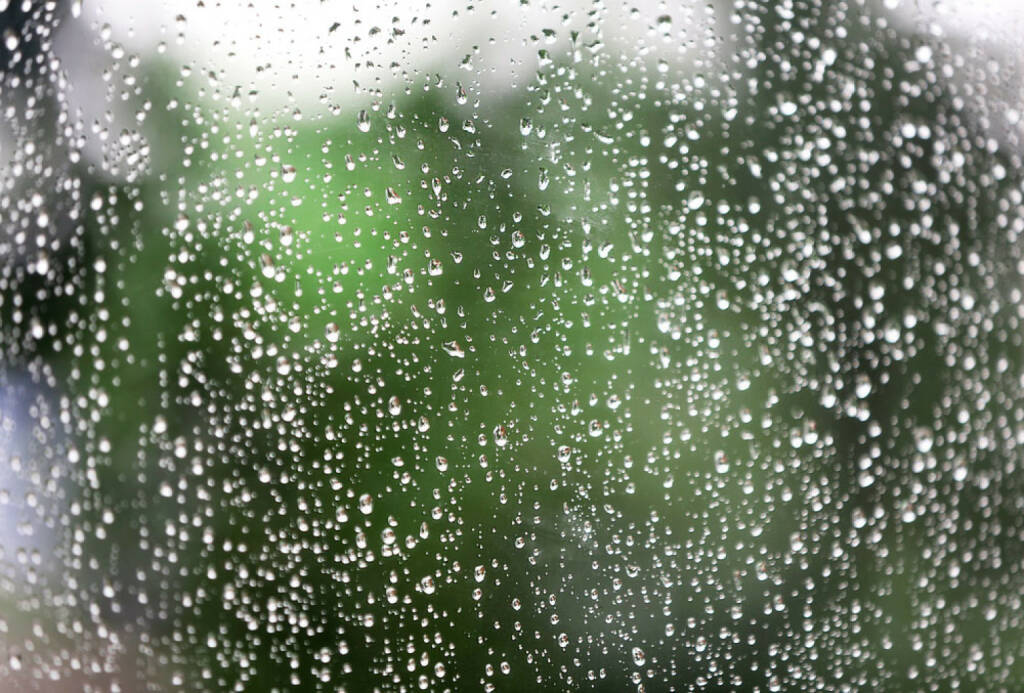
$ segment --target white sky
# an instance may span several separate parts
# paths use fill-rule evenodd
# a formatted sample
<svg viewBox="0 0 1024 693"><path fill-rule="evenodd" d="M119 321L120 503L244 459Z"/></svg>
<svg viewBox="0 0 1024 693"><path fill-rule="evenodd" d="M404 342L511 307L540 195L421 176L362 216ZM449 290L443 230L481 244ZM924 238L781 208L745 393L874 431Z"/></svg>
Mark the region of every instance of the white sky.
<svg viewBox="0 0 1024 693"><path fill-rule="evenodd" d="M468 55L472 56L464 74L466 83L480 81L484 89L503 89L534 75L538 49L567 47L570 30L584 32L592 12L603 4L584 0L522 3L518 0L484 0L472 3L443 0L432 2L297 0L279 2L264 0L87 0L77 21L94 37L108 24L113 38L130 53L150 55L162 41L176 62L224 72L224 83L241 86L244 95L254 86L260 93L256 101L266 104L287 101L289 91L298 105L314 103L326 88L333 88L349 99L354 94L353 79L363 87L387 89L401 82L403 68L450 74ZM666 11L662 0L639 0L629 5L613 0L597 11L607 40L635 40ZM691 14L677 11L678 26L698 26ZM555 45L547 45L542 33L545 28L556 31ZM635 7L640 11L631 17L627 8Z"/></svg>
<svg viewBox="0 0 1024 693"><path fill-rule="evenodd" d="M683 37L700 42L708 2L683 0L597 0L436 0L432 2L393 0L86 0L72 30L65 32L63 53L75 87L73 96L88 112L108 105L85 101L104 91L86 83L98 77L109 57L94 52L91 65L82 42L94 43L106 24L112 39L130 54L152 55L162 41L173 64L191 64L200 74L218 73L220 90L230 95L237 86L245 99L262 108L281 106L300 109L314 105L323 94L331 104L369 99L368 90L393 88L402 84L402 70L450 73L471 55L463 81L486 94L521 84L534 75L538 49L564 50L571 30L579 31L585 41L594 39L586 27L596 16L606 42L634 45L651 32L656 16L672 15L674 39L646 41L668 59L686 59ZM1017 41L1024 26L1024 0L878 0L890 8L899 22L956 40L969 38L986 46L986 53L1018 59ZM555 30L554 45L547 45L541 31Z"/></svg>

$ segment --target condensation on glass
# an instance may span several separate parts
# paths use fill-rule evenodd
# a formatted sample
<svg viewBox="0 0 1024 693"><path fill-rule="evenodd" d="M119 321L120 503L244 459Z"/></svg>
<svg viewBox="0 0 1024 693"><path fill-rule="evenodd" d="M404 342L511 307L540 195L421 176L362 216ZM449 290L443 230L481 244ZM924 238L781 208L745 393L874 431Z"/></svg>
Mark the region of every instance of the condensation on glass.
<svg viewBox="0 0 1024 693"><path fill-rule="evenodd" d="M1024 185L1018 37L1024 14L1016 3L832 0L378 2L189 0L0 0L0 689L7 691L603 691L1016 690L1024 679L1024 353Z"/></svg>

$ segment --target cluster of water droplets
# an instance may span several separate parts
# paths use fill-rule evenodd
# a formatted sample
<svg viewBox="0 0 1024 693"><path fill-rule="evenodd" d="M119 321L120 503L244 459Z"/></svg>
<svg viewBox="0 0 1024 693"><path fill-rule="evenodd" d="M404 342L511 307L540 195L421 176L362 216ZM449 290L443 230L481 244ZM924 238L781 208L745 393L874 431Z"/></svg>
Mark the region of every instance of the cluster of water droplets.
<svg viewBox="0 0 1024 693"><path fill-rule="evenodd" d="M1021 679L1024 403L1021 119L1006 95L1013 67L873 2L739 2L611 9L606 3L523 4L542 28L480 19L486 8L444 6L468 51L440 65L424 60L408 37L439 13L323 26L318 98L300 107L287 82L234 82L229 71L188 55L204 5L176 18L153 53L136 53L85 3L2 3L0 169L0 519L0 682L14 690L864 690L1010 689ZM523 57L486 69L480 45L515 32ZM405 51L389 66L361 48L382 35ZM96 61L101 78L77 84L71 46ZM344 63L360 77L342 88L328 77ZM87 104L105 104L101 118L83 116Z"/></svg>

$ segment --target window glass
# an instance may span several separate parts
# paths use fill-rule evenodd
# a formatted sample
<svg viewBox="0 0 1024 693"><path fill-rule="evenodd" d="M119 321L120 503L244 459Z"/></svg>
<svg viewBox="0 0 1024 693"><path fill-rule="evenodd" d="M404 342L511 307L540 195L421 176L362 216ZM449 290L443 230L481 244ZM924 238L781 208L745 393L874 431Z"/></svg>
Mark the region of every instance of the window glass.
<svg viewBox="0 0 1024 693"><path fill-rule="evenodd" d="M1024 678L1024 555L1023 168L1018 3L845 0L358 2L202 0L0 0L0 689L14 691L594 691L1013 690Z"/></svg>

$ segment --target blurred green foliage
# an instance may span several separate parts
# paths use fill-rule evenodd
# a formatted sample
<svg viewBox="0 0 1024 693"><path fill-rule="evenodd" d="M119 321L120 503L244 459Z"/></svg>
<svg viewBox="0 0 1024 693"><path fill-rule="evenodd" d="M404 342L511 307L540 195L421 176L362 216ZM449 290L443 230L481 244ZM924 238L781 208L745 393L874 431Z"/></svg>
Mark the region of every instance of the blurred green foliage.
<svg viewBox="0 0 1024 693"><path fill-rule="evenodd" d="M963 434L934 442L935 449L991 470L1005 504L934 472L921 499L910 467L923 429L957 430L951 393L971 397L960 355L978 359L979 380L1011 402L1020 365L1017 329L996 304L1016 283L1017 245L995 231L1020 163L981 145L956 83L908 66L920 41L883 25L871 11L797 3L792 15L754 7L756 68L724 78L659 73L658 65L566 51L496 109L458 102L455 83L439 78L367 109L368 131L359 129L358 108L286 123L252 119L244 104L182 99L201 87L156 64L147 77L154 170L138 183L111 182L86 162L78 166L85 230L54 264L79 283L74 294L57 297L31 276L8 278L0 311L6 355L50 364L74 411L72 446L89 464L70 479L83 539L66 538L88 559L66 568L86 595L111 582L114 598L98 601L103 619L139 652L139 670L121 688L398 690L424 675L430 689L623 689L637 672L649 690L798 688L920 690L914 667L939 688L1001 684L967 665L969 643L1018 651L1020 622L992 620L974 604L984 592L1020 583L994 556L1020 552L1019 481L998 473L1007 453ZM957 545L981 548L952 581L936 575L939 522L897 520L917 508L952 513ZM941 152L897 140L907 122L969 157L959 172L943 168ZM20 329L15 310L48 324L74 325L77 340L36 338ZM866 485L861 464L881 443L892 466ZM977 319L935 296L975 295ZM816 57L823 45L840 52L825 74ZM887 320L900 335L886 347L874 338ZM929 599L944 604L924 626L916 622ZM1002 404L997 394L977 415L993 422ZM995 678L1020 675L1009 653ZM879 536L859 540L858 512ZM1012 173L1002 184L986 176L997 165ZM953 665L928 666L937 651ZM849 397L860 381L871 393Z"/></svg>

